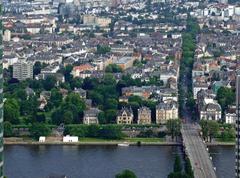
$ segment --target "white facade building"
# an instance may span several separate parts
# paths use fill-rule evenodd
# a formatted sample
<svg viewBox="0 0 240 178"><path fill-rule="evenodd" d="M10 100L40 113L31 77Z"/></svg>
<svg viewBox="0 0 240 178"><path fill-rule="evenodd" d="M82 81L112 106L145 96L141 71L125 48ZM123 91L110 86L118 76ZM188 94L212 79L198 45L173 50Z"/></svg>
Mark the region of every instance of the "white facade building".
<svg viewBox="0 0 240 178"><path fill-rule="evenodd" d="M19 61L18 62L13 64L13 78L17 79L21 81L21 80L32 79L33 77L33 63L31 62L26 62L21 60Z"/></svg>
<svg viewBox="0 0 240 178"><path fill-rule="evenodd" d="M78 142L78 137L76 136L72 136L68 135L63 137L63 142L66 143L74 143Z"/></svg>

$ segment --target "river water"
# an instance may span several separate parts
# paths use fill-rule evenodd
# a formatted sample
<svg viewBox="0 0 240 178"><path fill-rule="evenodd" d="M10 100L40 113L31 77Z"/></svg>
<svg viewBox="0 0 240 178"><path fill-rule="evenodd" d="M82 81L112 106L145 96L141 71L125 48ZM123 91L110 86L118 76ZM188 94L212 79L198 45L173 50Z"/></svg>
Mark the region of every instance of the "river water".
<svg viewBox="0 0 240 178"><path fill-rule="evenodd" d="M139 147L133 146L129 147L103 146L26 146L5 146L5 173L8 178L44 178L52 174L64 174L68 176L68 178L114 178L115 174L120 172L125 169L129 169L134 171L137 174L138 178L166 178L169 173L172 169L175 155L180 152L179 147L169 146L145 146ZM212 154L214 163L217 168L218 178L234 178L234 147L213 147L209 150Z"/></svg>

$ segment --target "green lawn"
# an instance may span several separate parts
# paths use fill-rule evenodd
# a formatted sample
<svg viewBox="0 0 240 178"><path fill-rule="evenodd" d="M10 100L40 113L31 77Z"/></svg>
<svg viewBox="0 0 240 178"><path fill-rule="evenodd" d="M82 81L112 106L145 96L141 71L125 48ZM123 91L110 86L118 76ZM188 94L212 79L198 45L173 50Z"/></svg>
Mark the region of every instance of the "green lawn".
<svg viewBox="0 0 240 178"><path fill-rule="evenodd" d="M110 140L106 139L94 138L79 138L79 141L82 142L123 142L125 141L134 143L132 142L139 142L137 141L144 142L164 142L165 139L163 138L125 138L121 140Z"/></svg>
<svg viewBox="0 0 240 178"><path fill-rule="evenodd" d="M131 142L139 142L137 141L144 142L163 142L166 140L163 138L127 138L124 140Z"/></svg>
<svg viewBox="0 0 240 178"><path fill-rule="evenodd" d="M111 140L105 139L95 138L91 138L85 137L83 138L79 138L79 141L82 142L109 142L122 141L120 140Z"/></svg>
<svg viewBox="0 0 240 178"><path fill-rule="evenodd" d="M217 143L218 142L227 143L235 143L235 139L233 138L229 138L228 140L224 140L220 138L216 138Z"/></svg>

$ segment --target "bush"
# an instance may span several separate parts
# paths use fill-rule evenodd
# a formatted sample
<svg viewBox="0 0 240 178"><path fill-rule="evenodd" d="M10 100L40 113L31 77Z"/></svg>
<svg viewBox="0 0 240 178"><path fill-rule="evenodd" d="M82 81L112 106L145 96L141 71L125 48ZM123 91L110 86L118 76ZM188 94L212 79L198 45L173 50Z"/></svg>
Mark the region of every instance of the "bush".
<svg viewBox="0 0 240 178"><path fill-rule="evenodd" d="M32 137L35 139L37 139L41 136L49 136L51 132L51 130L48 126L48 125L41 123L34 123L30 128L30 132Z"/></svg>
<svg viewBox="0 0 240 178"><path fill-rule="evenodd" d="M155 137L155 136L154 132L150 129L149 129L145 131L141 131L138 136L138 137L142 137L146 138Z"/></svg>
<svg viewBox="0 0 240 178"><path fill-rule="evenodd" d="M159 139L160 138L164 138L166 136L166 132L160 131L158 134Z"/></svg>
<svg viewBox="0 0 240 178"><path fill-rule="evenodd" d="M9 137L13 136L13 128L11 123L7 121L5 122L4 123L4 137Z"/></svg>
<svg viewBox="0 0 240 178"><path fill-rule="evenodd" d="M110 125L106 125L108 126L105 126L99 130L99 136L100 138L109 139L122 139L124 135L123 134L121 131L121 127Z"/></svg>
<svg viewBox="0 0 240 178"><path fill-rule="evenodd" d="M65 129L64 134L67 135L72 135L80 137L86 137L88 132L87 125L69 125L65 127Z"/></svg>
<svg viewBox="0 0 240 178"><path fill-rule="evenodd" d="M112 139L119 139L123 138L124 135L123 134L121 131L121 126L111 125L105 125L99 126L101 125L67 125L65 128L64 134L67 135L72 135L80 137L91 137L95 138Z"/></svg>

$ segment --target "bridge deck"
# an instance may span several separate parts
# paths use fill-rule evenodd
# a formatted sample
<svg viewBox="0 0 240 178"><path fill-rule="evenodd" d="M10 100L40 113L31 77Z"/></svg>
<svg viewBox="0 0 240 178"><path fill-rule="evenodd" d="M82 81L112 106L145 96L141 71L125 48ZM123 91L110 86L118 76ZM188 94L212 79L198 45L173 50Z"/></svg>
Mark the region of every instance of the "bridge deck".
<svg viewBox="0 0 240 178"><path fill-rule="evenodd" d="M212 162L210 159L209 154L206 148L206 147L198 133L197 126L187 123L189 124L183 124L181 131L182 133L183 141L185 148L186 153L188 156L192 165L192 166L194 173L194 177L197 178L217 178Z"/></svg>

